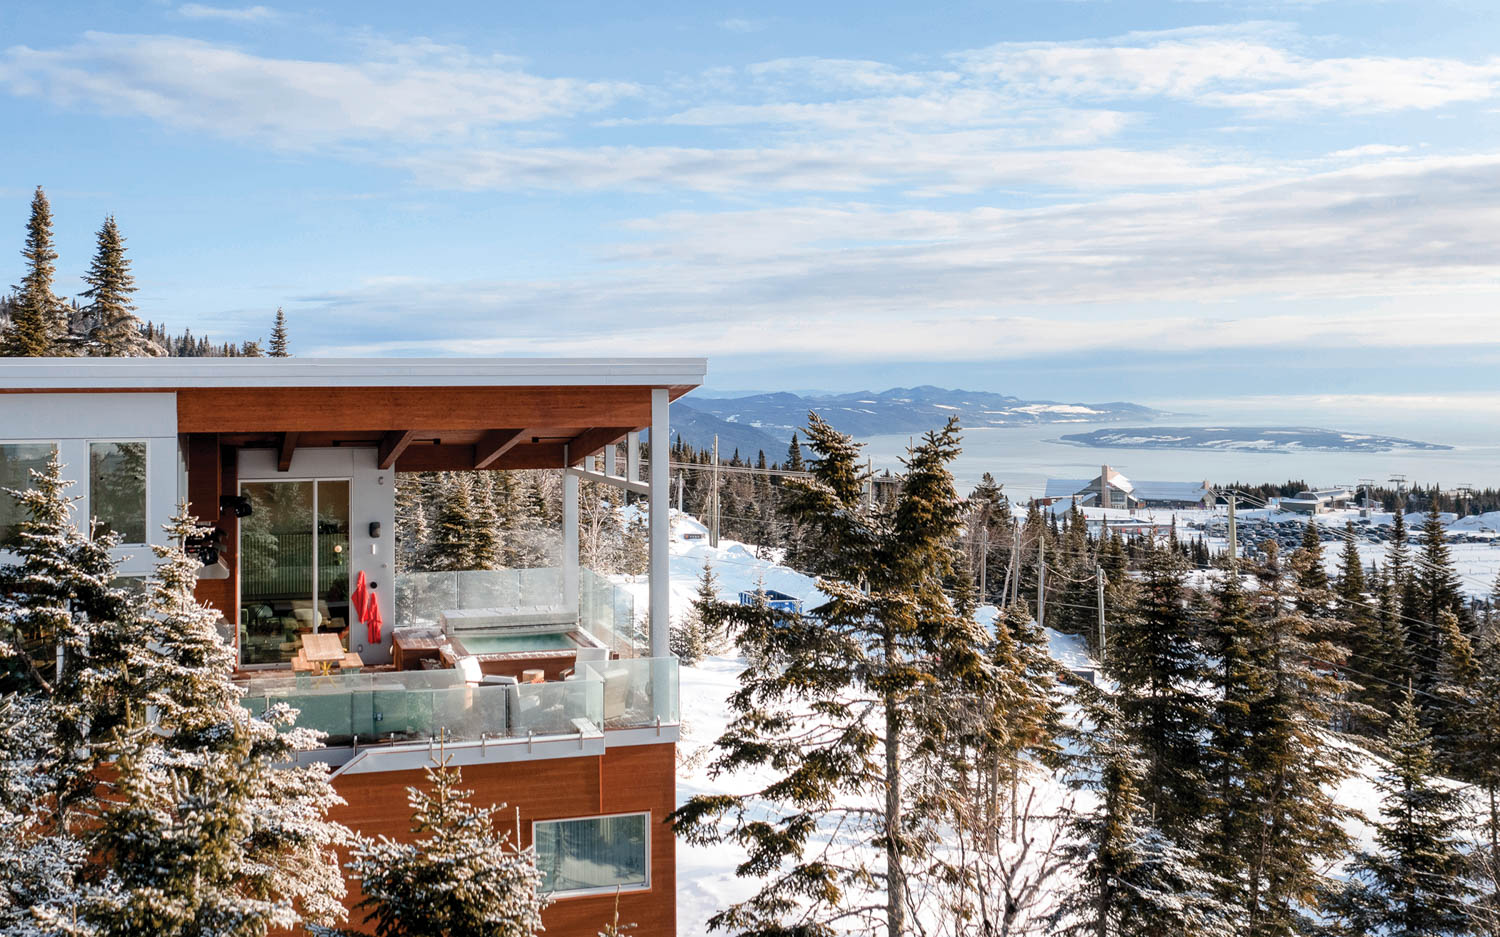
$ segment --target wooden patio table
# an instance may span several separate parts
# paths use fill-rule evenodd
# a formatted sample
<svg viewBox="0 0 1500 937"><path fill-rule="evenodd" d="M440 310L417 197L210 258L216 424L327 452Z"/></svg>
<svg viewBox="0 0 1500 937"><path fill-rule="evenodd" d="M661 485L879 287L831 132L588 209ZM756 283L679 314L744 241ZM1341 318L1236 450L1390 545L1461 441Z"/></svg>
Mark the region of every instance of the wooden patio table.
<svg viewBox="0 0 1500 937"><path fill-rule="evenodd" d="M342 663L345 653L342 643L337 633L314 633L302 636L304 654L307 661L318 667L321 672L326 674L335 666Z"/></svg>

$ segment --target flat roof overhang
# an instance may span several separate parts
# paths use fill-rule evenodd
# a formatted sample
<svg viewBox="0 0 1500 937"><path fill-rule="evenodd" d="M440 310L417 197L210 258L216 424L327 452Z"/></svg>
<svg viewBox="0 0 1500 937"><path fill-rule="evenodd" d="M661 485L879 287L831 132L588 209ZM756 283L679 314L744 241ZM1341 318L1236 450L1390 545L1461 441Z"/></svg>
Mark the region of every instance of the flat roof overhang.
<svg viewBox="0 0 1500 937"><path fill-rule="evenodd" d="M707 371L705 358L630 358L608 359L474 358L19 358L0 361L0 393L51 392L175 392L180 435L217 437L219 446L276 448L284 465L297 447L354 446L378 447L381 467L405 471L553 468L575 463L634 431L650 427L652 390L665 388L674 400L700 385Z"/></svg>

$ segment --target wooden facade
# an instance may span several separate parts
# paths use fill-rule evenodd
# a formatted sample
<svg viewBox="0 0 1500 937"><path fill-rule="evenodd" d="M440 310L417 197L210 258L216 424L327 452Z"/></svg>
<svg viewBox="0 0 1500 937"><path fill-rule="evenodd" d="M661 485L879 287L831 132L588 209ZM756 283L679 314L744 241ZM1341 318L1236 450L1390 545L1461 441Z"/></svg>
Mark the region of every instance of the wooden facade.
<svg viewBox="0 0 1500 937"><path fill-rule="evenodd" d="M665 819L675 807L675 744L653 744L609 748L602 756L542 760L466 766L462 770L463 788L475 791L470 801L478 805L507 804L506 822L513 838L518 809L522 846L531 846L531 825L535 820L566 819L635 812L650 812L651 880L649 890L620 893L620 922L635 924L631 937L672 937L676 934L675 877L675 838ZM331 812L331 817L366 835L409 841L417 837L411 831L406 788L426 785L423 770L347 774L336 778L336 788L347 804ZM613 919L614 894L561 898L543 912L546 937L593 937ZM345 904L352 909L361 897L353 882ZM365 932L358 910L351 912L350 926Z"/></svg>

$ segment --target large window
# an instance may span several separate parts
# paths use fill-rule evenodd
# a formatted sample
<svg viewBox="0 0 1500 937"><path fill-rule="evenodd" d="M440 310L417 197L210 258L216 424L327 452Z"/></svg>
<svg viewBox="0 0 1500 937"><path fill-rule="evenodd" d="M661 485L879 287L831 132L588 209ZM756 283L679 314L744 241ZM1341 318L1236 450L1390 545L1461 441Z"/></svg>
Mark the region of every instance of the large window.
<svg viewBox="0 0 1500 937"><path fill-rule="evenodd" d="M242 664L277 664L294 658L302 635L316 631L346 632L349 624L350 494L348 480L244 482L240 490L251 502L252 514L240 523L241 624L240 643Z"/></svg>
<svg viewBox="0 0 1500 937"><path fill-rule="evenodd" d="M546 893L559 894L637 889L649 887L649 814L642 813L578 819L538 821L532 826L538 865L543 875L542 891Z"/></svg>
<svg viewBox="0 0 1500 937"><path fill-rule="evenodd" d="M110 442L90 442L89 506L94 519L98 522L95 533L116 532L124 544L144 544L146 540L146 521L147 451L145 442Z"/></svg>
<svg viewBox="0 0 1500 937"><path fill-rule="evenodd" d="M0 443L0 489L24 490L32 487L30 470L44 471L48 462L56 452L56 445L50 442L42 443ZM20 523L27 515L12 496L0 490L0 549L13 548Z"/></svg>

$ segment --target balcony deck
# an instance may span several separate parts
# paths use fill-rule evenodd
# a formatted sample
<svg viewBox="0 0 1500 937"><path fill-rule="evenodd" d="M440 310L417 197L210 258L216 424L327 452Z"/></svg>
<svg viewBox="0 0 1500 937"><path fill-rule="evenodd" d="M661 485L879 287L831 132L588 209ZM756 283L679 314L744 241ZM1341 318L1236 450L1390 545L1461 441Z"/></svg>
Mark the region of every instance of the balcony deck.
<svg viewBox="0 0 1500 937"><path fill-rule="evenodd" d="M601 748L612 740L626 744L652 740L676 741L679 720L678 669L676 658L628 658L581 664L571 679L506 685L472 684L455 668L332 675L293 674L251 675L243 681L242 705L256 715L282 704L298 711L295 725L324 733L326 747L306 757L342 766L369 749L426 753L439 739L450 749L477 746L486 756L493 747L499 760L512 760L523 755L504 749L507 744L524 746L526 756L559 757ZM578 741L577 747L558 746L559 741Z"/></svg>

